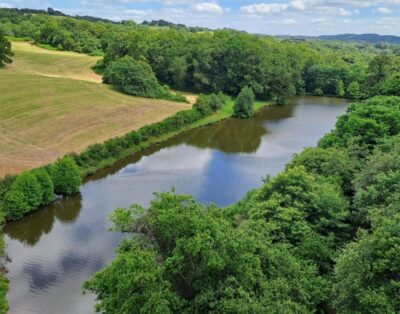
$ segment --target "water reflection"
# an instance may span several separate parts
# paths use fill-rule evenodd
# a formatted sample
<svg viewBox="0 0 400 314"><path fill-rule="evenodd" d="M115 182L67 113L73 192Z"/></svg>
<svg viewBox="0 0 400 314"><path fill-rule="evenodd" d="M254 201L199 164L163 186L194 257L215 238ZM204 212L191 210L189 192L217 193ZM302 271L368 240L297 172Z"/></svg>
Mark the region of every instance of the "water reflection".
<svg viewBox="0 0 400 314"><path fill-rule="evenodd" d="M8 224L5 228L7 252L12 262L7 265L9 271L10 287L8 296L11 314L18 313L62 314L67 313L93 313L94 296L90 295L82 296L81 289L83 281L102 268L114 255L114 250L121 238L121 234L108 232L110 224L106 216L117 207L125 207L135 202L147 206L154 191L167 191L174 185L178 193L190 193L203 203L213 202L220 206L225 206L239 200L248 190L261 185L261 178L267 174L275 174L282 169L293 153L298 152L305 146L315 145L320 137L332 128L338 115L344 113L346 106L346 101L330 98L301 97L295 100L291 106L266 108L250 119L244 120L227 120L215 125L187 132L161 144L137 153L96 174L84 182L79 196L62 200L32 214L20 221Z"/></svg>
<svg viewBox="0 0 400 314"><path fill-rule="evenodd" d="M72 197L64 198L51 205L47 206L42 209L32 213L20 220L15 222L11 222L6 225L4 229L4 233L13 240L17 240L22 243L28 246L33 246L40 240L41 236L50 232L56 219L64 223L73 223L78 218L81 207L81 202L82 198L80 194Z"/></svg>

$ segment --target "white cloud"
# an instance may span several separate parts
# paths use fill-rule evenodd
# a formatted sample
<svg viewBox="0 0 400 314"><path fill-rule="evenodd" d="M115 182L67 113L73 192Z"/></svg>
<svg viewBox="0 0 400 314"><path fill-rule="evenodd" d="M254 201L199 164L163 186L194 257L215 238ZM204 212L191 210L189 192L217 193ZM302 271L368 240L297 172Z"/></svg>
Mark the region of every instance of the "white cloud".
<svg viewBox="0 0 400 314"><path fill-rule="evenodd" d="M246 14L253 14L262 13L260 14L277 13L282 12L288 8L288 4L274 3L258 3L256 4L248 5L240 7L240 11Z"/></svg>
<svg viewBox="0 0 400 314"><path fill-rule="evenodd" d="M222 7L216 3L214 2L201 2L193 5L194 10L198 12L213 13L221 13L224 11Z"/></svg>
<svg viewBox="0 0 400 314"><path fill-rule="evenodd" d="M287 25L292 25L297 23L296 20L292 19L284 19L283 21L282 19L282 24Z"/></svg>
<svg viewBox="0 0 400 314"><path fill-rule="evenodd" d="M385 7L380 7L377 9L377 13L378 12L382 14L390 14L392 11L389 9Z"/></svg>
<svg viewBox="0 0 400 314"><path fill-rule="evenodd" d="M338 14L342 16L350 16L351 14L351 12L346 10L342 8L340 8Z"/></svg>
<svg viewBox="0 0 400 314"><path fill-rule="evenodd" d="M306 7L303 1L292 1L290 4L291 7L296 10L305 10L306 8Z"/></svg>
<svg viewBox="0 0 400 314"><path fill-rule="evenodd" d="M260 14L279 13L288 10L302 11L306 9L306 6L304 2L299 0L295 0L297 1L292 1L288 3L257 3L249 5L241 6L240 11L246 14Z"/></svg>

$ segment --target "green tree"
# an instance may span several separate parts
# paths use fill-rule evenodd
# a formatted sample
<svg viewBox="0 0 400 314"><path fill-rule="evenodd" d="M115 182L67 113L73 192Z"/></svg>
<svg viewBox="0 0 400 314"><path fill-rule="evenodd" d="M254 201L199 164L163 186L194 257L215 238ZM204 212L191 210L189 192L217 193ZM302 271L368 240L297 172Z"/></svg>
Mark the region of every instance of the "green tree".
<svg viewBox="0 0 400 314"><path fill-rule="evenodd" d="M51 177L54 184L54 189L57 194L71 195L79 192L79 190L81 183L81 178L80 174L79 169L74 160L70 157L65 157L60 159L52 166L51 171Z"/></svg>
<svg viewBox="0 0 400 314"><path fill-rule="evenodd" d="M7 214L7 219L17 219L22 218L24 214L36 209L41 205L42 201L42 193L41 186L39 182L34 174L30 172L25 172L18 176L12 184L10 190L6 195L5 204L5 210Z"/></svg>
<svg viewBox="0 0 400 314"><path fill-rule="evenodd" d="M241 91L237 97L234 106L234 111L233 116L237 118L246 118L250 117L253 113L253 107L255 99L255 96L253 90L249 87L245 86Z"/></svg>
<svg viewBox="0 0 400 314"><path fill-rule="evenodd" d="M343 97L345 94L345 86L343 81L341 80L339 80L336 85L336 95L340 97Z"/></svg>
<svg viewBox="0 0 400 314"><path fill-rule="evenodd" d="M9 220L17 220L22 218L25 214L31 210L31 206L27 203L26 198L22 191L15 189L11 190L6 194L4 203L4 207L6 214L6 218Z"/></svg>
<svg viewBox="0 0 400 314"><path fill-rule="evenodd" d="M137 61L131 57L127 56L111 63L106 69L103 75L103 82L112 84L117 89L125 93L132 95L146 97L155 98L159 95L161 88L150 65L143 61Z"/></svg>
<svg viewBox="0 0 400 314"><path fill-rule="evenodd" d="M199 112L202 116L205 116L211 114L213 110L211 107L210 96L202 94L200 94L197 98L195 103L193 106L193 108Z"/></svg>
<svg viewBox="0 0 400 314"><path fill-rule="evenodd" d="M49 174L45 169L41 168L39 169L38 169L33 172L41 186L42 196L42 198L41 205L45 205L49 204L54 201L55 197L54 190L54 185Z"/></svg>
<svg viewBox="0 0 400 314"><path fill-rule="evenodd" d="M359 83L356 81L352 82L351 82L348 87L347 92L348 97L355 99L357 99L361 97L361 92Z"/></svg>
<svg viewBox="0 0 400 314"><path fill-rule="evenodd" d="M265 224L261 221L250 221L235 229L223 215L221 209L212 205L208 206L197 203L190 196L167 193L157 193L149 208L145 210L136 204L127 209L118 209L111 217L115 224L115 229L121 231L142 232L142 238L135 237L122 243L115 261L87 283L85 287L98 295L98 309L104 312L117 313L130 313L134 312L153 313L243 313L251 311L255 313L312 312L325 296L324 281L318 278L316 267L294 255L286 244L272 244L265 232Z"/></svg>
<svg viewBox="0 0 400 314"><path fill-rule="evenodd" d="M12 62L11 58L13 55L13 54L11 50L11 44L6 38L2 30L0 28L0 68L4 66L5 64L10 63Z"/></svg>
<svg viewBox="0 0 400 314"><path fill-rule="evenodd" d="M370 233L363 232L357 241L348 245L338 259L335 269L334 300L333 300L336 310L341 313L398 313L400 310L400 287L399 283L400 265L400 257L399 253L400 241L399 226L400 228L400 216L397 212L397 214L385 220Z"/></svg>
<svg viewBox="0 0 400 314"><path fill-rule="evenodd" d="M369 86L373 86L385 80L389 75L391 70L392 60L389 56L381 54L374 56L374 57L369 64L368 73L369 71L369 79L368 77Z"/></svg>

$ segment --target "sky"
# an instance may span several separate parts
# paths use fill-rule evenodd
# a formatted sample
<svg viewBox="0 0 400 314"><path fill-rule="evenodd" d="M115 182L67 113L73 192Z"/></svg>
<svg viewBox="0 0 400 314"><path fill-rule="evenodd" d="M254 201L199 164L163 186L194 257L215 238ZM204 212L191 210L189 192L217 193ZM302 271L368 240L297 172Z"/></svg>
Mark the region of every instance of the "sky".
<svg viewBox="0 0 400 314"><path fill-rule="evenodd" d="M275 0L271 1L263 0L159 0L152 1L146 0L72 0L68 1L54 0L0 0L0 7L10 7L44 9L51 7L72 15L89 15L116 20L134 20L138 22L162 19L191 26L201 26L215 29L227 27L254 33L277 35L314 35L350 33L374 33L400 36L400 0Z"/></svg>

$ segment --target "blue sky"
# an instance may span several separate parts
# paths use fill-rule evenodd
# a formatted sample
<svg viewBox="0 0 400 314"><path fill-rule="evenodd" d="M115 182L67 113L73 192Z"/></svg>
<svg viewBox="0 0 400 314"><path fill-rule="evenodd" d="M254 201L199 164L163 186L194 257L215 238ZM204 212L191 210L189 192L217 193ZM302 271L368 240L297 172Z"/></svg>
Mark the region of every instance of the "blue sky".
<svg viewBox="0 0 400 314"><path fill-rule="evenodd" d="M86 14L115 20L132 19L138 22L145 20L161 19L193 26L203 26L213 28L229 27L250 32L277 35L289 34L294 35L313 35L347 33L372 33L400 35L400 0L274 0L270 1L254 0L160 0L153 1L143 0L74 0L70 1L52 0L0 0L0 7L16 7L43 8L52 7L72 15L77 14L82 15Z"/></svg>

